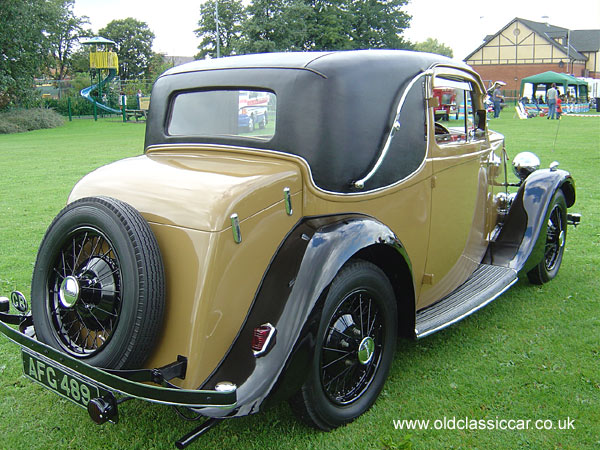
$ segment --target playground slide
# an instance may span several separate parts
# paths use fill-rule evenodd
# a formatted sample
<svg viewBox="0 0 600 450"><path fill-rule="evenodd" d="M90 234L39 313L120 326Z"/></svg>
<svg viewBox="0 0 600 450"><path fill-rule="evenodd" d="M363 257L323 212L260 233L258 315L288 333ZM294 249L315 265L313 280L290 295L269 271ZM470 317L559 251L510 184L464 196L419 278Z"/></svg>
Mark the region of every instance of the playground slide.
<svg viewBox="0 0 600 450"><path fill-rule="evenodd" d="M101 87L105 85L111 81L116 75L117 71L114 69L109 69L109 75L105 79L100 82L88 87L81 90L80 95L91 103L95 103L97 107L105 111L116 114L121 114L120 110L112 108L98 101L91 96L91 92L98 89L99 85Z"/></svg>

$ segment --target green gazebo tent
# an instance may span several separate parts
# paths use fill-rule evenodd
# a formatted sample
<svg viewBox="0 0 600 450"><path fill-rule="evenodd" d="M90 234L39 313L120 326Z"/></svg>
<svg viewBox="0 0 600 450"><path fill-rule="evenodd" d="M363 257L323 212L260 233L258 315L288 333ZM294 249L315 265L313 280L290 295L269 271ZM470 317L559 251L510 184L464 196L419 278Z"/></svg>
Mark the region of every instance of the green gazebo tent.
<svg viewBox="0 0 600 450"><path fill-rule="evenodd" d="M545 92L551 87L552 83L556 83L557 86L562 85L563 87L563 92L567 92L567 88L570 86L574 87L576 93L576 97L580 100L587 101L587 82L578 79L570 75L562 73L558 73L550 71L527 77L522 79L520 91L521 97L523 96L525 84L528 83L533 84L533 93L535 94L539 85L545 85Z"/></svg>

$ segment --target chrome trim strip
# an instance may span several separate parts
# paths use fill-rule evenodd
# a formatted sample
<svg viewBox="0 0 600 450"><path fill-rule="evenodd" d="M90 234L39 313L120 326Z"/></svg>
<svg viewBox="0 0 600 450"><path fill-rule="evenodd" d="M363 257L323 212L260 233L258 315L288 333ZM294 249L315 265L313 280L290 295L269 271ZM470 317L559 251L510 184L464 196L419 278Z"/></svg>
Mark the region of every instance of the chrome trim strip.
<svg viewBox="0 0 600 450"><path fill-rule="evenodd" d="M233 237L234 241L238 244L242 242L242 238L240 225L239 220L237 213L233 213L230 217L231 221Z"/></svg>
<svg viewBox="0 0 600 450"><path fill-rule="evenodd" d="M145 152L173 151L178 150L185 151L189 149L216 150L228 151L235 150L240 150L257 154L264 153L287 159L295 159L301 162L308 172L311 186L318 192L322 194L346 197L357 197L364 196L393 188L413 177L420 172L427 162L427 157L423 159L420 166L413 172L404 178L396 181L392 184L362 192L339 192L326 190L318 186L315 182L313 177L311 168L307 160L298 155L274 150L250 147L232 146L216 144L200 143L173 143L171 144L156 144L146 148ZM430 141L428 132L427 137L427 148L428 150ZM428 128L430 123L429 114L426 117Z"/></svg>
<svg viewBox="0 0 600 450"><path fill-rule="evenodd" d="M417 328L415 328L415 336L419 339L423 338L427 336L445 328L461 320L482 308L494 300L498 297L505 292L518 281L517 277L506 286L500 291L484 302L483 302L465 313L457 317L452 320L441 325L437 327L420 334Z"/></svg>
<svg viewBox="0 0 600 450"><path fill-rule="evenodd" d="M293 211L292 207L290 189L289 187L285 187L283 190L284 198L284 203L286 212L289 216L293 215Z"/></svg>
<svg viewBox="0 0 600 450"><path fill-rule="evenodd" d="M376 163L367 175L361 179L354 182L353 184L356 189L363 189L365 182L372 178L380 167L388 152L393 138L396 132L401 128L401 124L399 120L401 111L407 96L410 90L417 81L421 78L432 74L432 70L428 70L421 73L414 77L405 89L400 100L399 101L396 110L396 115L392 126Z"/></svg>

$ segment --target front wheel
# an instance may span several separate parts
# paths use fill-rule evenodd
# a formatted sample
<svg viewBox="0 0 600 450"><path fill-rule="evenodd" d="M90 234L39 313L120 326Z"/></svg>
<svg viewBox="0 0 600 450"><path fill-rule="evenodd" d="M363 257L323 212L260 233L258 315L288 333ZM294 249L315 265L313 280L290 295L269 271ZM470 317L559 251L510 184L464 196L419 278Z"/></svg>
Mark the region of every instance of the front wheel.
<svg viewBox="0 0 600 450"><path fill-rule="evenodd" d="M373 264L362 260L352 260L339 271L332 283L325 302L316 342L316 349L307 380L299 391L290 401L293 410L299 417L310 425L325 430L330 430L353 420L369 409L375 401L383 386L390 368L395 350L397 335L397 308L393 288L383 271Z"/></svg>
<svg viewBox="0 0 600 450"><path fill-rule="evenodd" d="M561 264L566 242L567 228L567 209L565 197L560 188L553 197L549 207L550 212L546 224L546 240L544 250L544 256L537 266L527 273L528 278L531 283L540 285L553 279L558 273Z"/></svg>

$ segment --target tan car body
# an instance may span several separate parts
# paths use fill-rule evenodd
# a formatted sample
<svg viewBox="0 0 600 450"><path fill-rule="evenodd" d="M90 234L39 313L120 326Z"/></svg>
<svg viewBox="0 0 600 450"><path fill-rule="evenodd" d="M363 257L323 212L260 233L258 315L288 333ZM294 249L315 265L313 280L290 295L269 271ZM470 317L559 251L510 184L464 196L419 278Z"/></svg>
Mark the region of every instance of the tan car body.
<svg viewBox="0 0 600 450"><path fill-rule="evenodd" d="M147 367L166 365L181 353L189 358L188 373L182 387L192 389L200 386L224 357L245 319L269 262L286 235L301 217L345 213L358 213L374 217L389 227L401 241L410 259L417 310L435 302L464 282L479 264L487 248L489 236L495 225L493 201L494 187L502 169L491 162L502 153L502 138L482 139L471 145L441 146L436 143L434 127L429 125L427 158L415 173L395 185L369 193L341 194L327 192L314 185L309 165L300 157L266 150L206 145L166 145L150 147L143 156L128 159L96 170L76 185L68 201L99 195L110 196L131 204L146 218L157 238L165 265L167 280L167 299L164 331ZM243 241L238 244L233 241L230 218L232 214L238 214ZM284 203L284 188L290 188L293 214L287 215ZM462 180L460 193L454 189L456 179ZM433 110L428 110L429 123L433 125Z"/></svg>
<svg viewBox="0 0 600 450"><path fill-rule="evenodd" d="M488 129L482 80L469 66L437 55L405 51L376 50L249 55L195 62L168 70L156 81L147 118L144 154L100 167L78 182L41 242L32 277L31 313L21 292L11 292L13 306L23 314L9 314L9 298L0 297L0 332L22 347L23 372L34 381L84 407L96 423L118 420L118 403L134 398L175 406L207 420L175 443L184 448L222 419L252 414L284 398L303 421L325 431L350 423L374 405L392 365L398 335L420 339L461 320L497 298L524 274L537 285L556 277L565 247L567 224L578 224L581 216L566 212L575 202L575 182L557 163L539 171L539 158L527 152L516 155L512 168L520 181L509 184L503 136ZM445 122L435 122L440 92L453 93Z"/></svg>

